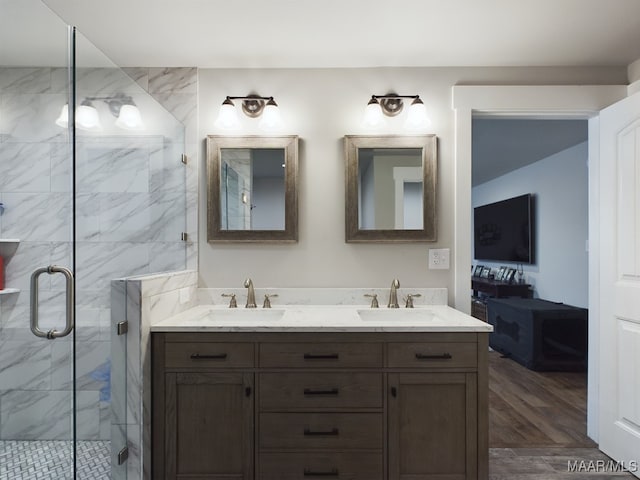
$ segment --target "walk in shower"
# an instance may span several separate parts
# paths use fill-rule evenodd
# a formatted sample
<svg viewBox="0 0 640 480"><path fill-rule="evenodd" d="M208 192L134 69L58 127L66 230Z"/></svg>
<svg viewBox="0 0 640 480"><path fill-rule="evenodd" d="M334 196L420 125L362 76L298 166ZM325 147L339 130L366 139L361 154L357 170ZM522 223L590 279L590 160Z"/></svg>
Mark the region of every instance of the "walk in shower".
<svg viewBox="0 0 640 480"><path fill-rule="evenodd" d="M150 93L149 69L122 70L112 63L80 33L65 24L39 0L0 0L0 255L4 259L5 287L0 293L0 479L127 479L126 382L126 343L115 327L119 320L111 315L110 284L116 278L185 268L186 172L181 157L185 148L184 127ZM65 331L66 324L75 326L68 336L47 339ZM162 83L162 71L158 71L154 81ZM33 332L44 331L44 337L35 336Z"/></svg>

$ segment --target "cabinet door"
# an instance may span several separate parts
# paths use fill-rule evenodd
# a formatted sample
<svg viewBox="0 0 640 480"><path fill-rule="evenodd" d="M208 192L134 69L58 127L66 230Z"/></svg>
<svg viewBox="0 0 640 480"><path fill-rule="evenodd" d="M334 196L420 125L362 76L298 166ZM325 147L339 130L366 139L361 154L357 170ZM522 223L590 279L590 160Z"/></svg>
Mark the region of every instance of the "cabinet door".
<svg viewBox="0 0 640 480"><path fill-rule="evenodd" d="M253 374L239 373L167 373L165 379L166 383L165 412L165 470L167 479L232 480L250 480L253 476Z"/></svg>
<svg viewBox="0 0 640 480"><path fill-rule="evenodd" d="M388 375L389 480L469 480L477 478L477 381L475 373L403 373Z"/></svg>

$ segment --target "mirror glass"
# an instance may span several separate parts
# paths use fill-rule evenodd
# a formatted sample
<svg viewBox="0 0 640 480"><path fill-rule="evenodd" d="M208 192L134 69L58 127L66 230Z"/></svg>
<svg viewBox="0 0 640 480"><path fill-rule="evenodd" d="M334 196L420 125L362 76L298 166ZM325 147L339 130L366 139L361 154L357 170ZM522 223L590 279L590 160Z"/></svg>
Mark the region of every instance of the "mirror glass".
<svg viewBox="0 0 640 480"><path fill-rule="evenodd" d="M297 241L297 136L267 137L243 137L207 136L208 197L208 238L210 242L225 241Z"/></svg>
<svg viewBox="0 0 640 480"><path fill-rule="evenodd" d="M417 136L345 136L346 170L346 242L407 242L436 240L435 192L436 184L437 140L434 135Z"/></svg>
<svg viewBox="0 0 640 480"><path fill-rule="evenodd" d="M285 230L285 149L222 148L221 153L221 179L220 200L221 208L220 229L225 230Z"/></svg>
<svg viewBox="0 0 640 480"><path fill-rule="evenodd" d="M359 210L359 228L366 230L377 230L400 229L419 230L423 228L423 190L422 153L421 149L365 148L359 148L358 152Z"/></svg>

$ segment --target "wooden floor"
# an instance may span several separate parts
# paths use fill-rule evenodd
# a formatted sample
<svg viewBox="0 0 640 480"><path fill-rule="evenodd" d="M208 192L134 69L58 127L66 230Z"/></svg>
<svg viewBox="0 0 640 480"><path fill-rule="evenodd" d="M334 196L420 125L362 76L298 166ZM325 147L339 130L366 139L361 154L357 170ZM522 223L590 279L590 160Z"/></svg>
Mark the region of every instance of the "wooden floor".
<svg viewBox="0 0 640 480"><path fill-rule="evenodd" d="M586 436L586 372L534 372L507 358L502 358L498 352L489 352L489 406L490 422L489 441L490 447L501 448L568 447L572 448L595 447L595 443Z"/></svg>
<svg viewBox="0 0 640 480"><path fill-rule="evenodd" d="M613 461L596 448L573 448L562 447L558 448L490 448L489 475L489 480L595 480L616 479L635 480L634 476L621 470Z"/></svg>
<svg viewBox="0 0 640 480"><path fill-rule="evenodd" d="M608 464L597 464L598 460L608 462L609 458L597 449L596 444L586 436L586 373L562 372L536 372L529 370L510 359L501 357L498 352L489 352L489 359L490 471L489 480L574 480L635 479L631 474L617 471ZM577 465L583 469L570 472L570 467Z"/></svg>

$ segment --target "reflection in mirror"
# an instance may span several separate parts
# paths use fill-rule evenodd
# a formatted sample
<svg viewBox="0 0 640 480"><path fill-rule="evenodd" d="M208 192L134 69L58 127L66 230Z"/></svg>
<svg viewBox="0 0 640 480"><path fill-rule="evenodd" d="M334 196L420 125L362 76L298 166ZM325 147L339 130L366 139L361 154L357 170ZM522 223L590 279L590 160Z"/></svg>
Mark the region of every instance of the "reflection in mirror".
<svg viewBox="0 0 640 480"><path fill-rule="evenodd" d="M366 230L385 230L396 229L419 230L423 228L422 197L423 190L422 177L422 149L360 148L358 152L359 198L359 228Z"/></svg>
<svg viewBox="0 0 640 480"><path fill-rule="evenodd" d="M213 242L246 241L251 242L289 242L297 240L297 136L264 137L250 136L245 137L207 136L208 197L208 241Z"/></svg>
<svg viewBox="0 0 640 480"><path fill-rule="evenodd" d="M221 230L285 230L285 152L284 148L274 149L223 148L221 152L221 187L220 191L221 213Z"/></svg>
<svg viewBox="0 0 640 480"><path fill-rule="evenodd" d="M436 240L435 192L436 184L437 143L435 135L417 136L345 136L346 170L346 242L415 242Z"/></svg>

